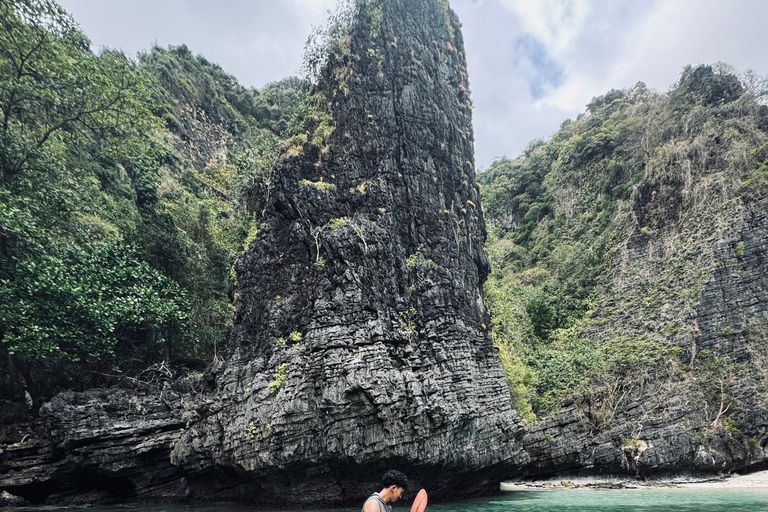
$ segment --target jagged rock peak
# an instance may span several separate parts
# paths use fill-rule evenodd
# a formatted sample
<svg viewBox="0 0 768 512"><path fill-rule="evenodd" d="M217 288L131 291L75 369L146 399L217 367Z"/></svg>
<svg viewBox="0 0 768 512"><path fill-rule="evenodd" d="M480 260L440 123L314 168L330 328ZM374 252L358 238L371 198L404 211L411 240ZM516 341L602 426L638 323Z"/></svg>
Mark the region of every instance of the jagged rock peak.
<svg viewBox="0 0 768 512"><path fill-rule="evenodd" d="M240 344L269 341L308 325L308 318L298 325L297 313L311 316L316 309L307 296L287 294L285 285L269 277L267 282L253 281L252 265L268 264L304 275L305 283L319 284L338 275L337 262L377 260L383 250L395 251L391 267L403 283L426 267L463 269L455 286L474 295L466 315L474 315L478 326L485 322L479 286L489 268L483 246L485 235L477 187L474 180L471 112L461 40L454 14L441 2L387 0L363 3L347 35L334 44L305 121L307 132L295 136L277 173L277 181L269 207L270 219L254 247L238 266L241 298L255 288L265 311L248 309L248 317L238 314L239 325L256 325L250 334L233 338ZM419 289L394 286L368 295L398 310L415 305ZM360 253L339 253L339 240L349 238L359 244ZM269 308L270 295L279 298L278 308ZM290 251L274 255L276 246L290 247ZM269 238L279 232L280 241ZM268 324L273 332L261 329Z"/></svg>
<svg viewBox="0 0 768 512"><path fill-rule="evenodd" d="M509 405L509 392L493 345L481 287L488 271L484 226L474 174L471 111L462 38L457 18L443 0L384 0L358 3L349 29L330 46L331 54L318 82L305 123L307 131L294 137L279 167L264 229L237 266L239 284L230 370L220 377L226 381L239 361L247 361L253 399L243 412L259 427L254 437L241 425L240 437L260 454L253 468L258 472L269 467L302 468L302 479L334 477L346 496L360 493L358 481L376 478L381 469L397 465L421 481L444 488L461 481L467 488L492 483L484 469L517 465L524 457L514 439L523 429Z"/></svg>

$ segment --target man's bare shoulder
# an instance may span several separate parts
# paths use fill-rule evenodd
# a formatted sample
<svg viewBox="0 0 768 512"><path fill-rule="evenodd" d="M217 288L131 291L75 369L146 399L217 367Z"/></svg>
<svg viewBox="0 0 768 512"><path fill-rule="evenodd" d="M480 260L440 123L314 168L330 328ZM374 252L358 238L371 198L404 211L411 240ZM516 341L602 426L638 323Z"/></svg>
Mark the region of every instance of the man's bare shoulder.
<svg viewBox="0 0 768 512"><path fill-rule="evenodd" d="M364 504L363 508L363 512L379 512L380 509L378 500L374 499L368 499Z"/></svg>

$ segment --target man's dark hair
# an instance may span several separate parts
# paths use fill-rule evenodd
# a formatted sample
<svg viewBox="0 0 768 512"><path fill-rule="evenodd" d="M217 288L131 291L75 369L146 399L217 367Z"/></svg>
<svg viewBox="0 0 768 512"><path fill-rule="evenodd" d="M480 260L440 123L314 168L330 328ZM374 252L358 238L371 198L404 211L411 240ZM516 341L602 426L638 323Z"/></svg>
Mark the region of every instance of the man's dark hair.
<svg viewBox="0 0 768 512"><path fill-rule="evenodd" d="M405 474L399 471L395 470L391 470L386 472L382 478L382 482L384 489L393 485L400 487L407 490L410 484L409 480Z"/></svg>

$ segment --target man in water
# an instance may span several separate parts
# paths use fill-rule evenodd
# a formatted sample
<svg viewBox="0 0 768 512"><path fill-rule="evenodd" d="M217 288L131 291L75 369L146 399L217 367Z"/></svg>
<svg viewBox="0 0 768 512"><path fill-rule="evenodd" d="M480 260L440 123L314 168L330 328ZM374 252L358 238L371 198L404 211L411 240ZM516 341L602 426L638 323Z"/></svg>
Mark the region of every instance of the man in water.
<svg viewBox="0 0 768 512"><path fill-rule="evenodd" d="M392 512L392 504L400 498L402 494L409 487L409 481L405 474L396 470L391 470L386 472L382 479L383 489L379 492L374 492L366 501L361 512Z"/></svg>

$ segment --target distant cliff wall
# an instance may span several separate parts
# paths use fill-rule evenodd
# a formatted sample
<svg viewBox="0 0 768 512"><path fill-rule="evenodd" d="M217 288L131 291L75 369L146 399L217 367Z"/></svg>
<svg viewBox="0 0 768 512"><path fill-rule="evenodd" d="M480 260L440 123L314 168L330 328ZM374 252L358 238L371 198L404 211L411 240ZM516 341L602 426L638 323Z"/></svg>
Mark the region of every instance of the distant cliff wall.
<svg viewBox="0 0 768 512"><path fill-rule="evenodd" d="M550 141L533 144L519 160L497 162L483 179L484 204L502 242L488 248L499 264L493 276L496 322L507 321L499 331L537 376L529 392L534 411L545 418L532 426L524 441L532 461L520 473L541 475L566 472L619 473L642 476L676 473L707 473L758 468L768 460L768 218L765 211L768 198L768 112L763 92L740 82L735 75L706 66L686 67L676 87L668 93L649 92L642 83L629 90L614 91L590 101L587 114L563 125ZM500 280L516 294L498 294Z"/></svg>
<svg viewBox="0 0 768 512"><path fill-rule="evenodd" d="M766 393L768 382L768 283L765 276L765 263L768 259L768 219L763 209L739 208L722 238L716 236L703 259L690 264L700 266L693 275L703 281L692 295L679 320L684 327L674 339L682 349L679 359L633 368L624 376L596 386L591 393L533 427L524 443L532 461L525 471L529 474L575 472L627 474L641 476L729 472L763 467L768 457L768 409ZM648 262L649 244L638 237L631 237L626 249L633 256L635 269ZM671 332L676 310L669 306L656 312L668 318L648 319L658 331ZM627 317L642 318L644 314L637 310L624 312ZM661 254L656 263L664 265L670 264ZM695 284L680 282L680 291ZM705 215L700 220L717 217Z"/></svg>

